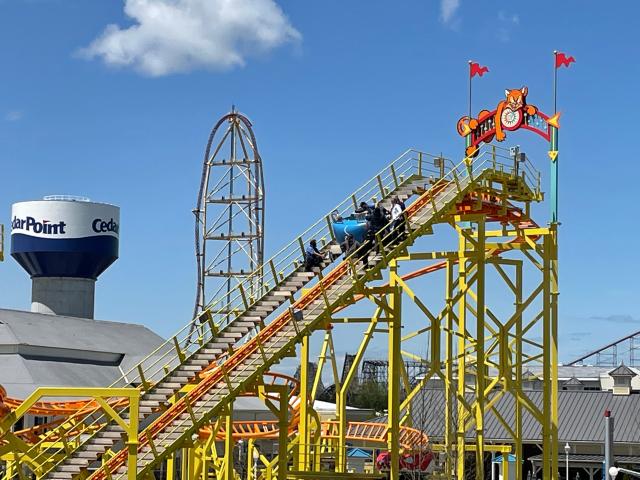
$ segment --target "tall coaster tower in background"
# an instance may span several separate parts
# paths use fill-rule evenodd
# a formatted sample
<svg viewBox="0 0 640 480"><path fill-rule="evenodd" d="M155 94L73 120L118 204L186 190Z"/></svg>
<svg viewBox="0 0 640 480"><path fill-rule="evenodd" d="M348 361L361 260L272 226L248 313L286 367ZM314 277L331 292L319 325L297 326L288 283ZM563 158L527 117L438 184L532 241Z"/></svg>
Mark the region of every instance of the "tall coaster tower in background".
<svg viewBox="0 0 640 480"><path fill-rule="evenodd" d="M206 148L195 216L195 240L197 267L197 291L194 312L195 316L218 298L225 297L228 305L230 293L237 283L251 277L262 266L264 254L264 217L265 195L262 163L252 125L248 118L233 108L231 112L220 118L211 131ZM259 275L255 275L257 282L249 282L248 296L254 296L260 286L258 281Z"/></svg>

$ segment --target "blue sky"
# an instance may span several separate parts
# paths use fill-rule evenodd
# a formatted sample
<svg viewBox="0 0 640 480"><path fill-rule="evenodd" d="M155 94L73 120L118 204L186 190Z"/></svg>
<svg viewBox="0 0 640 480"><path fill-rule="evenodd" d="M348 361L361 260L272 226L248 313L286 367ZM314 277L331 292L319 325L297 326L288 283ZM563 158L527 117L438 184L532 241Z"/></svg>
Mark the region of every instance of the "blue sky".
<svg viewBox="0 0 640 480"><path fill-rule="evenodd" d="M0 0L0 160L5 180L0 191L0 222L9 225L11 203L57 193L76 194L122 206L121 257L98 281L96 313L98 318L142 323L167 336L190 317L195 287L192 223L204 147L212 124L234 103L252 119L264 162L267 187L267 248L273 253L407 147L459 157L462 145L454 124L467 109L467 59L489 66L490 73L474 82L474 109L495 106L505 88L529 87L529 101L550 112L553 49L573 54L578 63L560 71L561 149L561 356L562 360L640 328L635 240L640 228L635 216L640 168L635 160L640 52L636 37L640 6L634 3L565 1L509 2L433 1L376 2L238 0L220 14L221 1L186 0L140 1L106 2L71 0ZM30 279L10 257L0 267L0 307L29 309ZM546 145L526 133L517 133L508 140L525 146L530 157L543 171L547 168Z"/></svg>

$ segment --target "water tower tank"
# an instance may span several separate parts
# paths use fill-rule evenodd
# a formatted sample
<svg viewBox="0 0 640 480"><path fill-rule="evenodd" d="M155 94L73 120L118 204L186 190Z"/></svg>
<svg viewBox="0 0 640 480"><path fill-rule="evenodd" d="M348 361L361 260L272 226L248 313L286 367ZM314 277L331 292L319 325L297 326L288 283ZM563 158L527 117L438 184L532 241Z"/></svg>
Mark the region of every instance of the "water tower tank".
<svg viewBox="0 0 640 480"><path fill-rule="evenodd" d="M93 318L94 311L95 283L99 275L104 271L118 258L120 213L119 207L103 203L90 202L87 198L67 196L51 196L39 201L18 202L12 206L11 255L32 277L32 311L36 312L89 318Z"/></svg>

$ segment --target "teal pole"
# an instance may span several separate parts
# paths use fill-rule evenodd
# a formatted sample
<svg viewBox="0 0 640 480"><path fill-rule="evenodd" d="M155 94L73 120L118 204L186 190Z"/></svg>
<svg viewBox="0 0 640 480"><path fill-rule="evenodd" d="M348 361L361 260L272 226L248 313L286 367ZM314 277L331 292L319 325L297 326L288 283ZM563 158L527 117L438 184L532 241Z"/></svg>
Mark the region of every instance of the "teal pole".
<svg viewBox="0 0 640 480"><path fill-rule="evenodd" d="M551 181L550 195L551 217L551 224L558 223L558 165L559 161L558 148L558 128L551 125L550 130L550 156L553 155L551 152L555 152L555 158L551 157L550 175Z"/></svg>

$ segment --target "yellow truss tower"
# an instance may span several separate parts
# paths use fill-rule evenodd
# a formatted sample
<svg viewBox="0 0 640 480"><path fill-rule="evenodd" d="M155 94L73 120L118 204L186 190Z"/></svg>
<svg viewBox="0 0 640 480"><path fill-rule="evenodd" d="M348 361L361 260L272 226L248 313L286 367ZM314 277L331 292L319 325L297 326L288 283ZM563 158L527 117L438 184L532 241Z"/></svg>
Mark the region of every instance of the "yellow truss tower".
<svg viewBox="0 0 640 480"><path fill-rule="evenodd" d="M11 430L18 418L14 411L0 420L0 457L22 476L33 474L39 479L89 480L150 478L163 464L170 480L179 461L183 479L294 478L399 478L406 455L433 455L443 478L484 478L483 464L488 451L513 452L519 464L523 460L522 425L525 417L539 423L544 461L543 478L557 479L557 225L538 226L532 213L543 199L539 173L527 162L492 148L457 163L410 149L331 211L346 217L362 201L388 203L396 196L406 203L403 235L394 227L378 232L366 269L356 253L344 259L329 259L313 272L304 271L304 249L309 240L317 239L320 250L329 254L337 239L329 213L269 260L256 274L261 278L243 280L112 386L116 388L135 384L137 440L130 437L132 415L121 388L109 399L101 389L98 401L83 406L34 440ZM389 387L386 420L355 426L346 421L346 393L369 346L380 336L387 346ZM255 425L245 428L233 415L233 400L246 393L261 397L278 420L270 427ZM388 472L353 473L347 472L347 444L388 451ZM323 368L330 368L335 378L336 420L321 422L312 405ZM360 345L349 371L340 383L334 343L335 332L349 324L349 333ZM442 432L426 430L415 414L421 396L429 384L440 385L442 406L435 409L432 420L442 425ZM268 382L268 373L282 360L296 355L300 360L300 393L293 393L289 384ZM543 400L537 402L523 386L523 374L537 365L542 374ZM239 472L234 465L234 448L238 439L248 439L250 472ZM489 416L495 417L507 435L500 445L489 445L484 427ZM403 359L420 360L428 366L427 373L417 385L410 384ZM278 456L268 460L255 446L260 437L278 440ZM308 362L319 351L316 378L309 379ZM248 286L262 285L258 293ZM363 334L353 336L359 325Z"/></svg>

